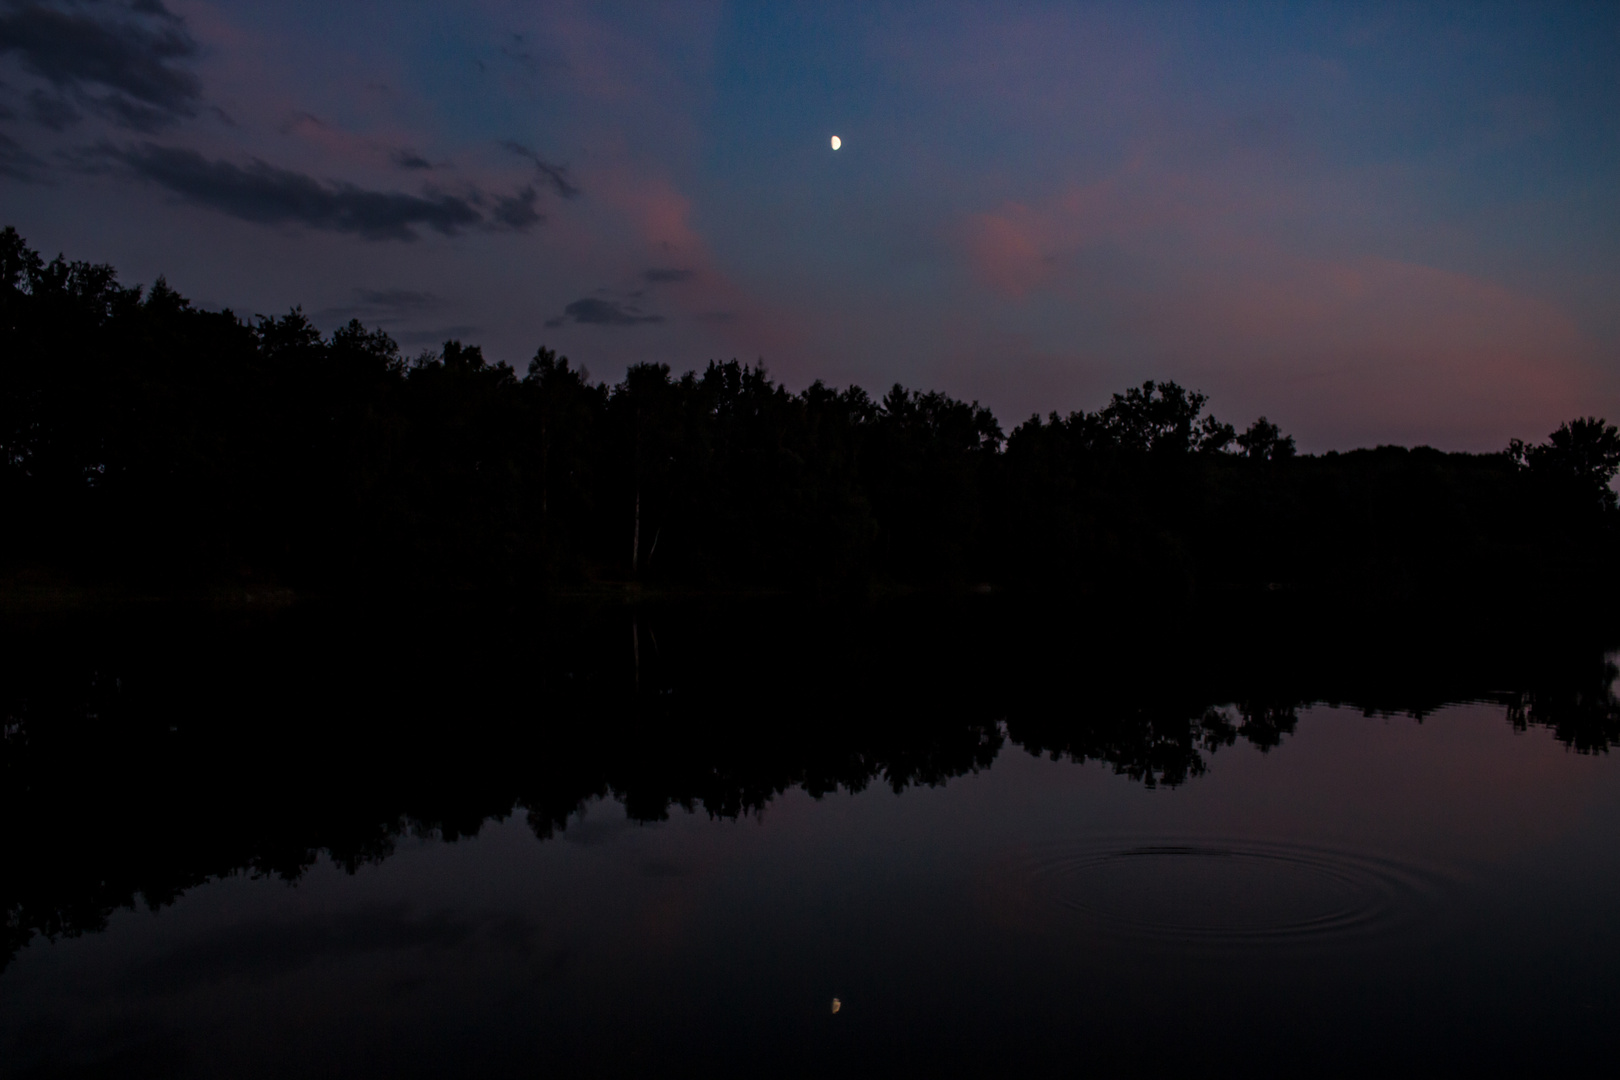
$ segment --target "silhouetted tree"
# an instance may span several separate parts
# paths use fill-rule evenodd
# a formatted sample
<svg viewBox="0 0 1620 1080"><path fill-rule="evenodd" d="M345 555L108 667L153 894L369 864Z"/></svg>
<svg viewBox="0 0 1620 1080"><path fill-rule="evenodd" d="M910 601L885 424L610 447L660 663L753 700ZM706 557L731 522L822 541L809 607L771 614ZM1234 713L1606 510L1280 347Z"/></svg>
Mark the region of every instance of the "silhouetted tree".
<svg viewBox="0 0 1620 1080"><path fill-rule="evenodd" d="M1031 418L1008 434L982 405L896 385L878 401L858 387L787 390L761 366L719 361L677 376L666 363L638 363L610 386L542 347L522 377L459 340L406 361L389 335L353 320L326 337L301 310L251 319L197 309L160 279L148 291L122 286L111 267L40 258L11 228L0 234L0 490L12 526L0 539L7 566L45 565L71 576L171 588L260 580L330 591L416 589L486 592L629 581L684 588L843 590L952 587L988 582L1041 593L1115 591L1167 599L1215 586L1329 590L1353 598L1493 588L1576 596L1612 586L1620 552L1620 510L1611 483L1620 465L1620 431L1595 417L1565 423L1545 444L1474 455L1395 447L1300 456L1291 437L1262 416L1242 432L1206 412L1207 396L1172 382L1149 381L1113 396L1101 410Z"/></svg>
<svg viewBox="0 0 1620 1080"><path fill-rule="evenodd" d="M1518 439L1511 440L1509 453L1516 463L1536 474L1568 488L1588 503L1610 511L1615 510L1617 495L1610 485L1620 467L1620 431L1615 426L1595 417L1586 417L1567 422L1549 436L1546 443L1536 446L1528 446Z"/></svg>
<svg viewBox="0 0 1620 1080"><path fill-rule="evenodd" d="M1243 434L1236 436L1235 440L1244 456L1253 459L1269 461L1293 457L1295 453L1295 444L1292 436L1284 436L1279 427L1261 416Z"/></svg>
<svg viewBox="0 0 1620 1080"><path fill-rule="evenodd" d="M595 490L599 480L593 447L607 403L607 388L592 384L585 369L571 367L568 359L542 346L531 361L524 381L531 453L536 459L532 510L543 579L554 580L560 575L577 578L583 571L582 553L590 543L589 522L596 516Z"/></svg>

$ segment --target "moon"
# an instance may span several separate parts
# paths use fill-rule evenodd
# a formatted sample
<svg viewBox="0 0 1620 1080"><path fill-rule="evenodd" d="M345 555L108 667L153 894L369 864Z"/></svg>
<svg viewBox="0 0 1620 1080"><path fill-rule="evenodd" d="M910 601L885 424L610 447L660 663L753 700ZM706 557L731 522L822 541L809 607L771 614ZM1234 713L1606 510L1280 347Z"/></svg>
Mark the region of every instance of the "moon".
<svg viewBox="0 0 1620 1080"><path fill-rule="evenodd" d="M836 135L831 137L831 148L835 151L841 147L842 141L840 137Z"/></svg>

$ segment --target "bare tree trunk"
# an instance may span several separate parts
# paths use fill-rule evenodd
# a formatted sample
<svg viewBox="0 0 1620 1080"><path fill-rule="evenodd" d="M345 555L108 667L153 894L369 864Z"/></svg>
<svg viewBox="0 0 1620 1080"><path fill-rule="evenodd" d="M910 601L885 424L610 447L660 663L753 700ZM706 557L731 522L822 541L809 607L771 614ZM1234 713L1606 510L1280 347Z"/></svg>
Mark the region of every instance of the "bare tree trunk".
<svg viewBox="0 0 1620 1080"><path fill-rule="evenodd" d="M637 576L639 571L639 546L640 524L640 492L638 483L635 495L633 531L632 576Z"/></svg>
<svg viewBox="0 0 1620 1080"><path fill-rule="evenodd" d="M642 436L641 425L641 414L638 406L635 414L636 424L634 452L635 495L633 525L632 578L639 577L640 496Z"/></svg>

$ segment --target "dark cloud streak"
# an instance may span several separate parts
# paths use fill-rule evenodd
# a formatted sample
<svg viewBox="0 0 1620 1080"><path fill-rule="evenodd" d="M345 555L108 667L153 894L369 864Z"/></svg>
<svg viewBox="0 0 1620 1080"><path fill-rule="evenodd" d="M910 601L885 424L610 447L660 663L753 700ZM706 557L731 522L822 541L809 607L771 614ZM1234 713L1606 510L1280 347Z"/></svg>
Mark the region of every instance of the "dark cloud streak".
<svg viewBox="0 0 1620 1080"><path fill-rule="evenodd" d="M146 131L177 118L195 116L201 97L201 85L195 74L174 65L197 55L197 46L181 22L159 3L139 3L129 8L99 5L89 10L64 10L42 4L11 0L0 15L0 54L16 52L26 68L60 89L72 92L83 107L91 108L115 122ZM88 86L102 86L112 93L92 95Z"/></svg>
<svg viewBox="0 0 1620 1080"><path fill-rule="evenodd" d="M145 133L152 133L169 123L174 118L162 110L147 106L119 94L112 94L96 97L81 92L77 96L80 103L119 125Z"/></svg>
<svg viewBox="0 0 1620 1080"><path fill-rule="evenodd" d="M161 0L135 0L131 5L131 10L141 14L150 15L166 19L178 24L182 21L179 16L168 10Z"/></svg>
<svg viewBox="0 0 1620 1080"><path fill-rule="evenodd" d="M548 328L560 327L570 320L576 324L621 327L665 322L663 316L642 314L635 307L622 305L616 301L593 298L583 298L566 305L563 315L547 320L544 325Z"/></svg>
<svg viewBox="0 0 1620 1080"><path fill-rule="evenodd" d="M82 119L82 114L68 101L64 98L37 88L28 95L30 115L35 122L51 130L60 132Z"/></svg>
<svg viewBox="0 0 1620 1080"><path fill-rule="evenodd" d="M274 225L294 224L320 230L357 234L369 240L415 240L417 227L427 227L446 235L486 223L482 213L468 199L442 194L415 195L368 190L346 184L324 184L307 175L279 168L254 158L246 167L205 158L197 152L147 143L124 149L101 147L97 155L122 164L137 175L188 200L250 222Z"/></svg>
<svg viewBox="0 0 1620 1080"><path fill-rule="evenodd" d="M446 341L466 339L478 335L482 328L472 324L457 324L431 329L400 332L395 339L403 345L441 344Z"/></svg>
<svg viewBox="0 0 1620 1080"><path fill-rule="evenodd" d="M672 268L650 268L643 272L643 279L652 284L664 284L682 282L696 278L696 272L688 269Z"/></svg>
<svg viewBox="0 0 1620 1080"><path fill-rule="evenodd" d="M442 302L440 297L431 292L396 288L388 289L374 289L356 288L355 295L361 303L368 306L402 312L408 311L412 312L425 310L437 306Z"/></svg>
<svg viewBox="0 0 1620 1080"><path fill-rule="evenodd" d="M513 229L521 231L534 224L544 221L544 217L536 209L537 193L533 187L526 187L512 196L498 198L492 216L494 221Z"/></svg>
<svg viewBox="0 0 1620 1080"><path fill-rule="evenodd" d="M555 191L558 196L567 199L575 198L581 194L581 189L569 179L567 167L552 164L540 157L537 152L517 142L509 140L500 143L504 149L531 162L539 173Z"/></svg>
<svg viewBox="0 0 1620 1080"><path fill-rule="evenodd" d="M28 152L14 140L0 132L0 176L23 181L33 182L43 179L43 161Z"/></svg>
<svg viewBox="0 0 1620 1080"><path fill-rule="evenodd" d="M357 288L352 291L356 302L319 309L311 314L311 318L319 324L340 323L355 317L373 324L389 325L410 319L442 306L443 299L432 292L400 288L369 289Z"/></svg>

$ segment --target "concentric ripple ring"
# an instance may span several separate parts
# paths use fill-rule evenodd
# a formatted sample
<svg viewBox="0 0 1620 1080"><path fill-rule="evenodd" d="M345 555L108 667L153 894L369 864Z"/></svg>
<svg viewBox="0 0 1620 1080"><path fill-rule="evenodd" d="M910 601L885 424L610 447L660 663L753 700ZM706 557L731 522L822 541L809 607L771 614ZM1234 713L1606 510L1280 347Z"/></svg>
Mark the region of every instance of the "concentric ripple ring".
<svg viewBox="0 0 1620 1080"><path fill-rule="evenodd" d="M1133 841L1093 841L1037 861L1029 868L1037 884L1053 901L1127 934L1186 941L1241 942L1324 940L1383 931L1425 914L1442 882L1443 875L1383 858L1316 847L1241 840L1139 838Z"/></svg>

